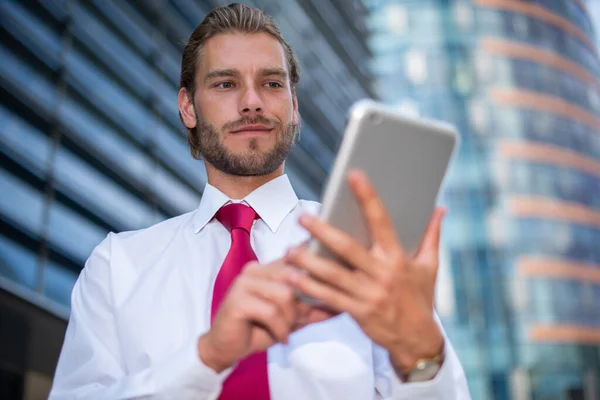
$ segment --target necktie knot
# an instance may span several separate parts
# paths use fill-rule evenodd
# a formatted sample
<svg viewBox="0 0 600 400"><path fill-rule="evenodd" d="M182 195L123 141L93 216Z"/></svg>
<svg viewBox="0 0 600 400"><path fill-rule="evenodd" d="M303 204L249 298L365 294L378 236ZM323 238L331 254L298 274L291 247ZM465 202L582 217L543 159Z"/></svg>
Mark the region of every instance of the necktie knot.
<svg viewBox="0 0 600 400"><path fill-rule="evenodd" d="M256 212L250 207L240 203L232 203L221 208L216 214L216 219L230 232L235 228L243 229L249 233L252 227L253 222L258 216Z"/></svg>

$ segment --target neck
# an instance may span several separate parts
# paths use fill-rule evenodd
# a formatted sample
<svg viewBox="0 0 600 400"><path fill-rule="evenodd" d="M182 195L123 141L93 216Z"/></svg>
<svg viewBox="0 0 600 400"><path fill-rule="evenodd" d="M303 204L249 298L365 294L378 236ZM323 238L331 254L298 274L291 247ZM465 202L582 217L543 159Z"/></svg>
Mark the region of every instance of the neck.
<svg viewBox="0 0 600 400"><path fill-rule="evenodd" d="M245 176L231 175L218 170L205 161L205 165L208 179L208 183L232 199L237 200L242 199L259 187L272 180L284 174L284 163L273 172L267 175L259 176Z"/></svg>

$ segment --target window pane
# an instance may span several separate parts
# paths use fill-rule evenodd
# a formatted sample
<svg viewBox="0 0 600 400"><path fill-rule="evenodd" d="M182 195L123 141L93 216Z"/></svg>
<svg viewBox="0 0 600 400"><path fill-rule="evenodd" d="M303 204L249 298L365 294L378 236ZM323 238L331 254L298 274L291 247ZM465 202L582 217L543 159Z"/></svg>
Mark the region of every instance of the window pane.
<svg viewBox="0 0 600 400"><path fill-rule="evenodd" d="M51 262L46 267L44 273L44 280L45 284L44 289L44 294L53 300L70 308L70 299L72 290L78 276L78 274L55 263Z"/></svg>
<svg viewBox="0 0 600 400"><path fill-rule="evenodd" d="M33 289L36 285L38 265L36 256L32 251L21 246L4 236L0 236L0 275L29 288Z"/></svg>
<svg viewBox="0 0 600 400"><path fill-rule="evenodd" d="M5 194L0 197L0 214L12 222L25 229L31 233L39 236L41 233L44 199L43 194L39 192L24 182L9 173L4 169L0 169L0 193Z"/></svg>
<svg viewBox="0 0 600 400"><path fill-rule="evenodd" d="M107 233L106 231L87 220L73 211L56 202L51 205L48 230L50 243L59 251L69 257L75 262L83 265L84 261L88 258L94 248L103 240Z"/></svg>

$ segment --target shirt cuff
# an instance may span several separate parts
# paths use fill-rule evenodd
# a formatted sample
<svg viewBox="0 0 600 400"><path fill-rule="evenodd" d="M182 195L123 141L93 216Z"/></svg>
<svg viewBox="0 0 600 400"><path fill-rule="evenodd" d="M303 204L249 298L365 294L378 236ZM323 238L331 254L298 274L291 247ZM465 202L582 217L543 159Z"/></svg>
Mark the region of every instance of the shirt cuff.
<svg viewBox="0 0 600 400"><path fill-rule="evenodd" d="M204 364L200 358L198 353L197 344L198 338L193 338L195 339L185 346L154 370L154 381L156 385L156 393L159 398L195 399L209 400L216 399L221 391L223 382L233 370L233 366L219 373Z"/></svg>
<svg viewBox="0 0 600 400"><path fill-rule="evenodd" d="M454 399L450 393L454 393L454 384L453 373L451 364L453 360L446 359L435 377L431 380L424 382L412 382L406 383L401 381L397 375L393 372L393 400L407 400L416 399L425 400Z"/></svg>

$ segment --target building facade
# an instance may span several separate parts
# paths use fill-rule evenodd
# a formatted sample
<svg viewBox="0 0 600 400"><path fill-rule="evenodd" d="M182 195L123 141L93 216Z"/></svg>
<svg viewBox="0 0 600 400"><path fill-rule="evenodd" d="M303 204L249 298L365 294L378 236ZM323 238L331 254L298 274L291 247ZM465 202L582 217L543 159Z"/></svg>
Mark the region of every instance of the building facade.
<svg viewBox="0 0 600 400"><path fill-rule="evenodd" d="M177 97L182 45L210 9L225 2L206 0L107 1L103 0L46 0L32 1L6 0L0 2L0 90L3 94L0 109L0 298L0 335L3 339L0 351L0 398L32 398L36 390L47 390L55 365L68 315L71 289L87 257L107 233L144 228L158 221L193 210L199 203L206 180L203 164L191 158L177 108ZM364 39L364 25L356 23L365 12L360 2L343 4L333 0L256 0L248 3L264 9L278 21L284 36L296 50L303 70L298 94L302 123L301 139L292 152L285 168L300 198L317 199L344 129L346 111L356 99L372 96L368 68L364 61L371 56Z"/></svg>
<svg viewBox="0 0 600 400"><path fill-rule="evenodd" d="M463 142L458 157L449 174L442 200L449 208L443 235L443 261L438 284L437 308L465 366L474 399L519 400L600 399L600 65L591 18L583 1L570 0L526 1L502 0L374 0L366 2L370 10L368 27L372 32L369 45L374 54L373 66L376 96L410 114L445 120L457 125Z"/></svg>

